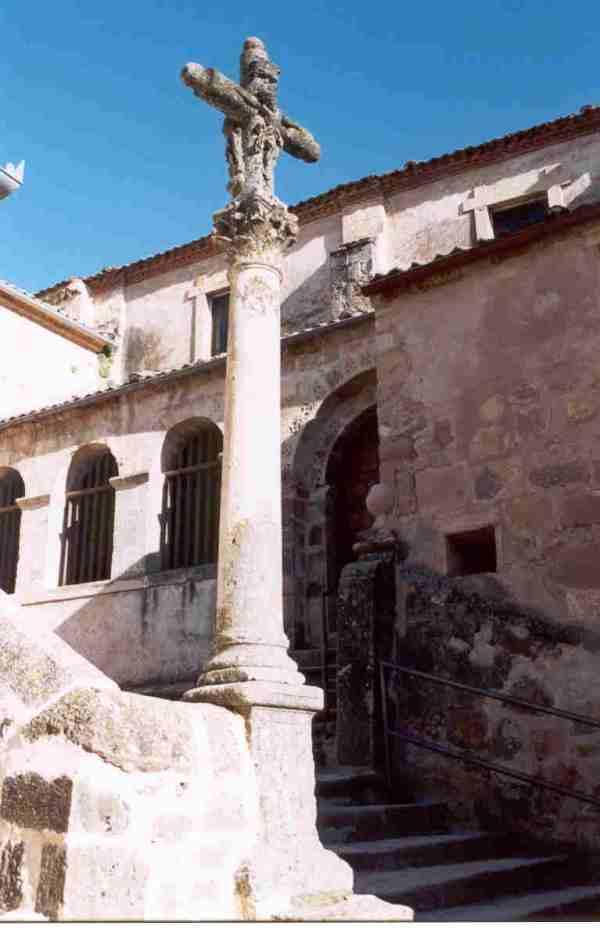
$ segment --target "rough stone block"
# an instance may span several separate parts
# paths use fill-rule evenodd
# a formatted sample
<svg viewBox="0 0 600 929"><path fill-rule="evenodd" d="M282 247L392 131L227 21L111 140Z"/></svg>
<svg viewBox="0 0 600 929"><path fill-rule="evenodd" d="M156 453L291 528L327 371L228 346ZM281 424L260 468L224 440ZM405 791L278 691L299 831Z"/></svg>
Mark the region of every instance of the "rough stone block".
<svg viewBox="0 0 600 929"><path fill-rule="evenodd" d="M465 471L462 465L444 468L427 469L416 473L416 492L419 510L439 509L446 511L462 508L467 500L467 492L468 488Z"/></svg>
<svg viewBox="0 0 600 929"><path fill-rule="evenodd" d="M563 527L567 528L587 526L600 523L600 494L589 493L587 494L581 494L564 498L561 507L561 523Z"/></svg>
<svg viewBox="0 0 600 929"><path fill-rule="evenodd" d="M21 827L36 830L51 830L58 833L63 833L67 831L71 809L71 801L73 784L69 777L61 777L48 782L33 771L13 777L7 777L3 780L0 807L0 817L9 822Z"/></svg>
<svg viewBox="0 0 600 929"><path fill-rule="evenodd" d="M531 470L529 474L529 479L532 484L547 489L555 487L564 486L573 483L583 483L587 481L589 475L586 463L580 460L572 460L572 461L561 463L550 463Z"/></svg>
<svg viewBox="0 0 600 929"><path fill-rule="evenodd" d="M64 847L49 843L44 845L42 849L40 869L35 902L35 911L44 915L53 921L62 916L62 908L64 901L64 894L67 866L66 851Z"/></svg>
<svg viewBox="0 0 600 929"><path fill-rule="evenodd" d="M9 911L16 910L21 904L23 897L23 884L21 872L25 847L23 841L17 842L7 841L2 847L0 855L0 910Z"/></svg>
<svg viewBox="0 0 600 929"><path fill-rule="evenodd" d="M600 589L600 543L583 544L569 549L557 556L550 569L550 573L554 581L567 587Z"/></svg>

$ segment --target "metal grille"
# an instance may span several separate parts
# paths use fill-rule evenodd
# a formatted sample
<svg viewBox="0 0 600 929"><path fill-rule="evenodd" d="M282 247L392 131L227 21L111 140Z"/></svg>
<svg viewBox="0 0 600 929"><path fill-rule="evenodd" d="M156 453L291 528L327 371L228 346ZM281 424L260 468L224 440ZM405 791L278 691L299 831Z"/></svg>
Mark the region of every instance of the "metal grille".
<svg viewBox="0 0 600 929"><path fill-rule="evenodd" d="M69 481L66 497L63 526L59 581L60 585L83 583L110 578L113 544L115 493L108 480L118 473L116 461L108 450L83 461Z"/></svg>
<svg viewBox="0 0 600 929"><path fill-rule="evenodd" d="M22 477L15 471L9 470L0 476L0 588L10 595L15 589L18 558L19 554L19 540L21 516L21 512L15 502L20 497L24 496L25 491Z"/></svg>
<svg viewBox="0 0 600 929"><path fill-rule="evenodd" d="M161 519L161 561L163 570L216 562L218 545L222 436L217 427L204 427L187 439L174 455L174 468L165 472Z"/></svg>

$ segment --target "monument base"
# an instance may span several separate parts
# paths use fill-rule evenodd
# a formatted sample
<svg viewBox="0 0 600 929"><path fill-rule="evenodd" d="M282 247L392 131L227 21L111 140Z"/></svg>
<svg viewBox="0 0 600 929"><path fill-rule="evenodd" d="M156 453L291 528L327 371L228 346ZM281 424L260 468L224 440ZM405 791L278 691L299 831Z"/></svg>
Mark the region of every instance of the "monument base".
<svg viewBox="0 0 600 929"><path fill-rule="evenodd" d="M183 695L186 701L211 703L228 708L244 717L247 741L256 777L258 819L256 843L238 874L237 894L241 902L244 919L270 919L294 906L293 900L315 900L323 894L328 900L347 899L352 895L353 873L349 865L336 855L322 847L316 828L315 778L311 726L313 715L324 706L320 688L252 681L199 687Z"/></svg>

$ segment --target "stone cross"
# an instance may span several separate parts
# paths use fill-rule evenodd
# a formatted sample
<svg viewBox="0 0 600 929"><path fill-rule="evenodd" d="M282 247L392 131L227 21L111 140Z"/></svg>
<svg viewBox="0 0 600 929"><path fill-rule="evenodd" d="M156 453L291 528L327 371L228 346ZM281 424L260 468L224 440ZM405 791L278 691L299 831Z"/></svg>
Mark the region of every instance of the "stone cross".
<svg viewBox="0 0 600 929"><path fill-rule="evenodd" d="M215 233L227 242L230 291L223 460L218 565L216 627L213 654L195 690L186 699L240 700L240 684L301 687L305 680L287 653L289 645L283 626L282 521L281 510L280 307L283 250L296 238L297 219L273 193L274 168L282 149L310 163L319 159L319 146L310 133L281 113L276 100L279 68L270 61L261 39L247 38L241 56L239 85L213 69L190 63L182 71L182 80L195 94L223 113L231 202L214 216ZM305 686L303 700L322 702L319 691Z"/></svg>
<svg viewBox="0 0 600 929"><path fill-rule="evenodd" d="M258 791L256 842L248 851L238 879L246 918L273 919L273 894L284 908L307 895L313 901L323 894L350 901L353 873L345 862L321 846L316 829L315 781L311 739L311 717L324 706L321 689L306 685L289 653L283 622L283 595L281 485L280 312L283 250L294 239L298 222L273 192L273 168L282 149L309 162L319 157L319 147L310 134L280 113L275 100L279 69L269 61L263 43L253 37L244 43L239 86L213 70L187 64L182 77L195 93L224 113L231 202L214 216L215 231L227 244L230 292L215 635L212 655L194 689L185 693L184 700L220 704L243 715Z"/></svg>
<svg viewBox="0 0 600 929"><path fill-rule="evenodd" d="M280 68L270 61L263 42L256 37L246 39L240 59L240 84L235 83L216 70L193 63L186 65L182 72L182 80L199 97L225 114L223 130L227 141L226 154L230 177L228 189L234 199L244 200L255 195L269 201L274 199L274 169L281 150L308 162L316 162L320 156L319 145L308 131L284 115L277 106L277 91Z"/></svg>

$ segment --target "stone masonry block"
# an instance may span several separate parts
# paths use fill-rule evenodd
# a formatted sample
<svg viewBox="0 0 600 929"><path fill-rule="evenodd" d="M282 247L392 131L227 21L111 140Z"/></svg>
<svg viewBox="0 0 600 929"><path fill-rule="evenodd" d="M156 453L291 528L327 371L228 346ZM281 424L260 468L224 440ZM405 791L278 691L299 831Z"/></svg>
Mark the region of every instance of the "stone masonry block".
<svg viewBox="0 0 600 929"><path fill-rule="evenodd" d="M416 473L416 490L419 510L439 509L447 511L463 507L467 500L467 493L468 487L464 467L461 465L451 467L427 469Z"/></svg>

